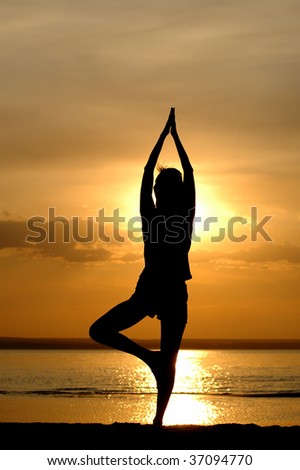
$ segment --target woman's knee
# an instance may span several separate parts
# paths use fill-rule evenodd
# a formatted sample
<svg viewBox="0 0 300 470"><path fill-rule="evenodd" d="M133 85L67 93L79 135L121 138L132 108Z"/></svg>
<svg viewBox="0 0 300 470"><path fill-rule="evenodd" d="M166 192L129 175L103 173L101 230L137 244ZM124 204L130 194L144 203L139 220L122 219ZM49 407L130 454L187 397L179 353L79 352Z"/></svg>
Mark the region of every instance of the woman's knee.
<svg viewBox="0 0 300 470"><path fill-rule="evenodd" d="M89 331L89 335L91 339L97 342L102 342L108 337L111 332L107 327L106 322L101 319L103 318L101 318L97 320L90 326Z"/></svg>
<svg viewBox="0 0 300 470"><path fill-rule="evenodd" d="M96 328L96 322L92 324L89 329L89 335L92 340L97 341L98 333L98 328Z"/></svg>

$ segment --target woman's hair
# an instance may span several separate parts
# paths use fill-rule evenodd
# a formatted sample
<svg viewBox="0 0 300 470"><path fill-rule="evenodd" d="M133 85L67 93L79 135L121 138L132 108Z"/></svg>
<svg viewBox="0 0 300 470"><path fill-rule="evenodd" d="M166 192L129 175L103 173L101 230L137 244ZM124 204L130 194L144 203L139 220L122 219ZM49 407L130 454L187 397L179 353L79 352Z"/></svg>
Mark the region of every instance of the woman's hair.
<svg viewBox="0 0 300 470"><path fill-rule="evenodd" d="M174 168L168 168L160 166L158 168L159 173L155 180L154 191L156 198L156 205L167 208L174 208L179 206L181 201L183 180L182 182L182 173L178 169Z"/></svg>

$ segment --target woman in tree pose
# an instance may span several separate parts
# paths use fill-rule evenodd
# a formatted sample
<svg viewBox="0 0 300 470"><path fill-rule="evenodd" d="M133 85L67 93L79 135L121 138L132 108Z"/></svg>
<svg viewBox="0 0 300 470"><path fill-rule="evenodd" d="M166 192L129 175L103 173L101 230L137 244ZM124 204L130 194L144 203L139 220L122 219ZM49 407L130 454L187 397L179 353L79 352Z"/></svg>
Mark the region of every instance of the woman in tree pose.
<svg viewBox="0 0 300 470"><path fill-rule="evenodd" d="M186 281L192 278L189 265L188 253L190 249L195 211L195 188L192 165L178 135L175 118L175 108L171 108L167 122L150 155L143 174L140 196L140 209L144 246L144 267L140 275L133 295L128 299L115 306L92 324L90 328L90 337L97 342L138 357L149 366L156 380L157 386L157 406L153 424L159 426L163 425L163 417L173 389L175 378L177 356L187 321L187 302L188 298ZM124 335L120 332L131 327L147 316L156 317L160 320L161 328L160 350L156 351L145 348ZM159 168L159 173L154 182L154 172L164 141L170 132L173 138L181 163L183 174L175 168ZM151 195L154 188L155 202Z"/></svg>

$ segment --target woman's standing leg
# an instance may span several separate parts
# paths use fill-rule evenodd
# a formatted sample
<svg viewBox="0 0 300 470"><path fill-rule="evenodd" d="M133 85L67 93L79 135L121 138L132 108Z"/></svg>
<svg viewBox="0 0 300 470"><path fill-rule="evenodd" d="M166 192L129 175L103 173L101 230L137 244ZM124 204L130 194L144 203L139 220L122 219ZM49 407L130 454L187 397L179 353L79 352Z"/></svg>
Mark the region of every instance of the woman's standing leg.
<svg viewBox="0 0 300 470"><path fill-rule="evenodd" d="M157 387L158 391L157 396L157 403L156 414L153 423L154 425L161 426L163 422L163 418L174 386L175 379L177 358L186 324L187 305L179 306L177 304L177 312L174 312L174 308L170 308L169 315L166 315L161 321L161 344L160 365L160 369L157 375Z"/></svg>

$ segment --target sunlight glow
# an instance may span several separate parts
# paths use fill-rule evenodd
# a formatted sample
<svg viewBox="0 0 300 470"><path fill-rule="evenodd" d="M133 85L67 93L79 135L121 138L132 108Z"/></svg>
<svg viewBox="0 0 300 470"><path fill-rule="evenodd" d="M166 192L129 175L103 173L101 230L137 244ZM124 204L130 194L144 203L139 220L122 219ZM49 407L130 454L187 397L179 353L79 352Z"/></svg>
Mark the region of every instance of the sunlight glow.
<svg viewBox="0 0 300 470"><path fill-rule="evenodd" d="M215 424L220 419L218 409L213 400L205 396L207 384L212 388L214 380L214 368L207 367L207 361L208 351L180 350L177 361L175 385L164 418L164 425L179 425L183 424L204 425ZM136 422L151 423L155 414L157 389L155 381L148 367L144 363L140 363L132 369L137 392L140 396L139 406L132 409L130 404L130 400L123 400L122 409L123 414L128 407L131 414L128 419L132 422ZM152 392L149 397L149 391Z"/></svg>
<svg viewBox="0 0 300 470"><path fill-rule="evenodd" d="M207 376L208 371L203 368L199 363L199 357L205 358L207 354L205 351L199 352L196 357L193 350L183 350L179 351L177 363L176 368L176 380L175 384L174 391L178 393L183 393L184 390L189 390L192 392L199 391L199 386L202 391L201 384L201 377Z"/></svg>
<svg viewBox="0 0 300 470"><path fill-rule="evenodd" d="M196 209L194 225L194 234L199 238L200 237L202 243L206 243L211 242L212 237L218 237L220 232L221 227L227 228L228 219L234 215L234 210L227 205L211 186L202 184L196 192ZM193 247L200 247L200 243L196 243Z"/></svg>
<svg viewBox="0 0 300 470"><path fill-rule="evenodd" d="M183 395L175 395L177 394L171 396L169 404L164 417L164 425L180 425L184 424L201 425L211 425L215 423L218 415L217 410L209 401L203 400L199 400L199 396Z"/></svg>
<svg viewBox="0 0 300 470"><path fill-rule="evenodd" d="M182 350L179 352L176 370L176 380L173 394L172 395L165 415L164 422L165 425L193 424L202 425L207 425L212 424L216 421L218 413L213 404L208 400L201 397L203 379L207 379L211 374L208 370L199 363L199 350L196 357L193 350ZM207 352L201 351L201 358L205 359ZM183 393L184 390L189 390L190 394Z"/></svg>

